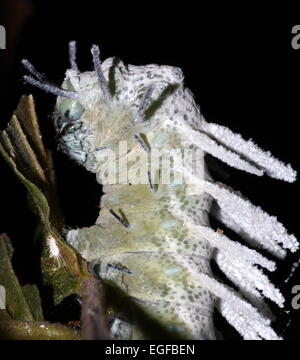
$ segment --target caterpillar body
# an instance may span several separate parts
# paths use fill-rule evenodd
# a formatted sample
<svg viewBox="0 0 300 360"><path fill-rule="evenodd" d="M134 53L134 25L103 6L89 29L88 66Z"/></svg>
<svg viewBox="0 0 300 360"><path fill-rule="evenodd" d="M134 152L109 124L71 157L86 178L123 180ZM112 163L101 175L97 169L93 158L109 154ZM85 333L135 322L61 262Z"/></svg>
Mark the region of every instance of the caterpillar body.
<svg viewBox="0 0 300 360"><path fill-rule="evenodd" d="M88 170L97 174L97 179L103 186L100 215L93 226L69 231L66 239L88 261L99 264L99 274L109 285L118 289L172 334L180 339L215 339L216 335L212 319L213 309L218 308L227 321L246 339L280 339L271 326L270 312L264 298L268 298L281 307L285 304L282 294L269 280L263 270L275 271L275 263L263 256L251 247L262 247L279 258L283 258L288 250L294 252L298 249L298 242L277 220L224 184L214 182L204 163L196 172L192 171L195 158L176 164L171 173L172 179L181 178L181 182L160 180L165 166L163 162L154 171L150 170L153 149L159 149L162 155L173 149L191 149L202 159L207 152L235 168L260 176L264 174L292 183L296 178L295 171L255 145L251 140L247 141L227 128L206 121L195 102L192 93L184 87L182 70L169 66L150 65L142 66L124 65L122 61L112 57L100 63L98 46L91 47L95 71L80 73L76 65L75 42L70 42L70 60L71 64L61 88L52 85L25 59L23 63L33 76L24 76L26 81L58 96L55 111L55 124L59 137L59 147ZM147 337L139 325L139 319L133 314L129 322L117 317L110 328L114 338L131 339L142 339ZM231 240L227 236L210 228L209 214L213 215L228 228L236 232L250 247ZM209 266L212 258L238 291L234 290L215 278ZM138 157L142 162L131 171L129 182L122 164ZM110 168L114 169L113 175L120 180L115 184L107 174ZM107 164L103 166L103 152L109 150ZM120 142L126 142L126 151L120 154ZM110 158L111 152L118 155Z"/></svg>

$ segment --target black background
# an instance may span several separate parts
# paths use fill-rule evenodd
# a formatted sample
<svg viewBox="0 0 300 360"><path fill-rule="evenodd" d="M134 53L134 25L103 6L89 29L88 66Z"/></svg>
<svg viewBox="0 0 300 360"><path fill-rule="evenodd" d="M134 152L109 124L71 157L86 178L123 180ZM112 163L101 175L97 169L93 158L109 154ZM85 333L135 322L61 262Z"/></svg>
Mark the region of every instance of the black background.
<svg viewBox="0 0 300 360"><path fill-rule="evenodd" d="M60 84L69 65L67 44L71 40L77 40L78 50L78 63L81 71L92 69L90 46L94 43L101 45L101 59L111 56L117 56L127 63L139 65L153 63L172 65L181 67L185 75L186 86L191 89L207 120L224 125L248 138L253 138L257 144L285 162L289 162L296 170L300 171L298 126L299 118L300 52L291 48L292 26L300 22L293 14L297 11L291 7L289 15L280 11L275 14L271 8L264 12L260 9L238 8L221 8L217 3L211 11L187 3L179 5L173 4L163 7L162 2L112 3L110 7L100 1L39 1L1 1L1 24L6 26L8 43L7 50L0 50L0 90L0 128L4 129L21 95L33 93L46 145L53 151L61 200L67 224L71 227L90 226L97 216L101 191L93 174L88 173L55 149L54 132L49 115L53 110L55 97L23 84L21 77L25 73L20 64L21 58L27 58L53 82ZM0 191L0 231L8 233L12 238L16 249L14 260L17 272L22 282L36 282L38 269L34 259L34 250L32 239L34 220L27 207L25 190L1 158L0 161L1 186ZM282 223L299 238L298 220L299 182L288 184L264 177L256 177L221 165L231 176L223 181L243 193L255 203L261 205L268 213L275 214ZM300 339L300 310L296 311L290 308L292 287L300 282L300 270L296 271L292 279L286 284L281 284L287 275L293 261L298 258L297 254L280 263L278 274L271 276L281 288L287 298L286 309L291 311L291 322L287 328L287 314L276 312L281 316L276 328L288 339ZM224 328L225 338L237 338L235 332L217 317L216 321Z"/></svg>

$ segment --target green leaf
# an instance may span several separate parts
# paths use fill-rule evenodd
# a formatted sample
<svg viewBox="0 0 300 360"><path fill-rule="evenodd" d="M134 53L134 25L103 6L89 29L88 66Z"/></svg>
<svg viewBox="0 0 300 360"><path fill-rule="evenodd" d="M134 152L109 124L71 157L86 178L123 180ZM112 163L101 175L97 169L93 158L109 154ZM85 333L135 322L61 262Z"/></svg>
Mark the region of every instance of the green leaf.
<svg viewBox="0 0 300 360"><path fill-rule="evenodd" d="M12 318L16 320L33 321L34 319L27 302L24 296L22 289L14 272L11 262L11 245L10 240L4 233L0 237L0 284L4 286L6 291L6 308L8 313Z"/></svg>
<svg viewBox="0 0 300 360"><path fill-rule="evenodd" d="M45 322L25 322L13 320L0 320L0 339L11 340L79 340L80 337L78 332L66 326L60 324L56 324Z"/></svg>
<svg viewBox="0 0 300 360"><path fill-rule="evenodd" d="M23 293L28 304L32 314L35 321L42 321L44 320L41 302L39 291L36 285L32 284L26 284L26 285L22 287Z"/></svg>

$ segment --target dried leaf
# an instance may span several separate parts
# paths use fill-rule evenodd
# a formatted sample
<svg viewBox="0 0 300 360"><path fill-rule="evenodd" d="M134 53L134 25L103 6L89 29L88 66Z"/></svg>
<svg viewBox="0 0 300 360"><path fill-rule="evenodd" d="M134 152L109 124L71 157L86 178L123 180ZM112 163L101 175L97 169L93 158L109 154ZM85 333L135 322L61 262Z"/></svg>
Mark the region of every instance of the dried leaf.
<svg viewBox="0 0 300 360"><path fill-rule="evenodd" d="M52 288L54 305L58 304L66 297L72 294L81 292L81 284L83 280L90 276L86 263L82 257L70 246L64 241L60 234L64 226L64 220L58 198L54 170L51 153L45 149L42 141L34 106L34 102L32 96L23 96L7 128L0 135L0 152L4 158L27 189L35 212L39 216L41 230L40 234L43 247L41 258L41 265L44 285ZM52 257L49 251L48 240L50 236L53 239L60 252L59 259Z"/></svg>

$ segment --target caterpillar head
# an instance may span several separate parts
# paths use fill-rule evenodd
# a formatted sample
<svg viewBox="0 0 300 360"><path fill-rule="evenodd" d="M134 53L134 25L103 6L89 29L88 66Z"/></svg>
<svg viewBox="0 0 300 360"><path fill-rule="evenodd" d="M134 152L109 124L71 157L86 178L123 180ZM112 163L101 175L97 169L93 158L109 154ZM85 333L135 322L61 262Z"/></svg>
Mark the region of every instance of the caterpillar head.
<svg viewBox="0 0 300 360"><path fill-rule="evenodd" d="M91 50L94 64L94 71L80 73L75 62L75 43L70 42L70 60L72 68L66 72L66 76L61 88L57 88L48 82L43 75L37 72L27 60L23 60L23 64L34 77L28 76L23 77L26 81L47 91L58 95L54 113L54 121L60 149L91 171L96 171L95 166L99 152L107 148L117 153L120 141L126 141L129 151L136 143L136 134L143 134L159 120L156 111L170 92L174 92L183 83L183 76L180 69L169 66L148 65L144 66L126 66L118 59L110 58L100 64L98 46L93 45Z"/></svg>
<svg viewBox="0 0 300 360"><path fill-rule="evenodd" d="M77 98L72 99L59 96L57 99L54 117L56 127L59 140L59 145L61 149L92 171L91 166L93 162L97 162L97 155L105 149L107 149L117 152L120 141L126 141L130 146L134 141L134 134L145 126L138 121L134 107L128 105L111 96L105 97L98 78L94 72L77 73L72 70L68 70L62 88L77 94Z"/></svg>

